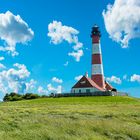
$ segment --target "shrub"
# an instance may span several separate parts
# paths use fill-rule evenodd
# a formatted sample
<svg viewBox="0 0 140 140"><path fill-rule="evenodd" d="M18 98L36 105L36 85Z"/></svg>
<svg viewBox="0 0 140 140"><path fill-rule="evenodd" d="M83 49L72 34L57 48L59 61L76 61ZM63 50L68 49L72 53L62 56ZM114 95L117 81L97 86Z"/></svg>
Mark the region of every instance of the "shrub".
<svg viewBox="0 0 140 140"><path fill-rule="evenodd" d="M13 92L9 94L8 93L4 96L3 101L15 101L24 100L33 99L40 98L40 96L36 94L31 93L27 93L24 95L18 94Z"/></svg>
<svg viewBox="0 0 140 140"><path fill-rule="evenodd" d="M44 95L42 95L41 98L48 98L50 96Z"/></svg>
<svg viewBox="0 0 140 140"><path fill-rule="evenodd" d="M17 95L13 96L13 97L11 101L16 101L23 100L22 95L18 96L20 95Z"/></svg>
<svg viewBox="0 0 140 140"><path fill-rule="evenodd" d="M10 97L8 93L6 93L3 99L3 101L9 101L10 99Z"/></svg>
<svg viewBox="0 0 140 140"><path fill-rule="evenodd" d="M14 92L12 92L8 95L12 97L14 96L18 94Z"/></svg>
<svg viewBox="0 0 140 140"><path fill-rule="evenodd" d="M23 95L23 99L28 99L26 100L31 99L35 99L41 97L39 95L31 93L25 93L27 94Z"/></svg>
<svg viewBox="0 0 140 140"><path fill-rule="evenodd" d="M56 94L52 93L51 92L50 97L54 97L54 95Z"/></svg>
<svg viewBox="0 0 140 140"><path fill-rule="evenodd" d="M7 92L3 99L3 101L16 101L24 99L22 97L22 95L12 92L13 93L8 94Z"/></svg>

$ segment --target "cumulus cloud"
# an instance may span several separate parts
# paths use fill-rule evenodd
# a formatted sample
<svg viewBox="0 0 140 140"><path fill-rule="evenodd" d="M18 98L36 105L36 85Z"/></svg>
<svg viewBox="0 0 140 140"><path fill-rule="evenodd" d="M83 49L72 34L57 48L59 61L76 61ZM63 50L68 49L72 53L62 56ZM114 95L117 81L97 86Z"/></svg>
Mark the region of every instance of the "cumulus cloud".
<svg viewBox="0 0 140 140"><path fill-rule="evenodd" d="M7 13L1 13L0 16L0 39L4 41L4 42L3 46L0 47L0 51L5 51L9 52L13 56L18 55L18 52L16 50L16 44L18 43L25 44L29 41L33 39L34 33L31 28L30 29L28 25L19 15L15 15L9 11L5 12Z"/></svg>
<svg viewBox="0 0 140 140"><path fill-rule="evenodd" d="M48 94L48 90L45 89L41 86L39 86L38 89L38 93L43 94Z"/></svg>
<svg viewBox="0 0 140 140"><path fill-rule="evenodd" d="M15 67L13 68L9 68L11 69L1 71L0 74L0 91L4 93L9 92L11 92L24 93L26 89L26 79L29 77L30 73L27 69L25 65L17 63L13 65Z"/></svg>
<svg viewBox="0 0 140 140"><path fill-rule="evenodd" d="M0 63L0 70L7 68L6 67L4 64Z"/></svg>
<svg viewBox="0 0 140 140"><path fill-rule="evenodd" d="M4 60L5 58L4 57L0 57L0 61Z"/></svg>
<svg viewBox="0 0 140 140"><path fill-rule="evenodd" d="M74 51L75 50L78 50L82 48L83 46L83 44L77 41L76 43L77 44L73 46Z"/></svg>
<svg viewBox="0 0 140 140"><path fill-rule="evenodd" d="M115 0L114 4L113 5L109 4L106 11L104 9L103 14L103 16L105 24L106 29L111 38L115 41L121 44L122 48L127 48L130 40L136 38L140 38L140 1L138 0Z"/></svg>
<svg viewBox="0 0 140 140"><path fill-rule="evenodd" d="M55 44L58 44L63 42L64 41L68 41L66 42L71 43L75 42L76 38L76 35L79 33L78 30L75 29L71 27L67 26L64 25L64 27L61 22L55 21L54 20L52 24L51 22L48 26L48 30L49 30L48 36L51 37L51 42Z"/></svg>
<svg viewBox="0 0 140 140"><path fill-rule="evenodd" d="M15 63L13 66L17 68L19 70L11 69L7 72L9 72L9 75L13 76L11 77L17 76L15 77L19 77L19 79L23 79L23 80L28 77L29 77L30 73L27 69L27 67L23 64Z"/></svg>
<svg viewBox="0 0 140 140"><path fill-rule="evenodd" d="M77 81L78 81L84 76L82 75L78 75L80 76L76 76L74 79Z"/></svg>
<svg viewBox="0 0 140 140"><path fill-rule="evenodd" d="M62 23L57 21L54 21L48 25L48 35L51 39L51 43L58 44L62 43L64 41L68 42L68 43L73 45L73 47L72 47L74 51L70 53L68 53L68 55L74 57L77 62L80 61L81 55L82 57L84 53L83 52L82 47L83 49L83 44L80 42L79 42L77 34L78 36L79 32L79 31L73 28L68 26L62 25Z"/></svg>
<svg viewBox="0 0 140 140"><path fill-rule="evenodd" d="M58 87L53 87L52 84L48 84L47 87L48 91L51 92L58 93L62 93L62 86L60 85L56 86Z"/></svg>
<svg viewBox="0 0 140 140"><path fill-rule="evenodd" d="M5 69L0 71L0 92L4 94L7 93L12 92L21 93L25 93L35 91L36 91L37 89L38 93L42 94L55 93L61 93L62 91L62 86L60 85L56 86L56 87L51 84L51 83L46 86L46 88L44 88L41 86L37 87L37 81L33 79L30 80L30 73L26 66L23 64L15 63L12 68L7 69L6 67ZM56 77L53 77L51 80L56 83L60 83L59 84L63 82L63 80Z"/></svg>
<svg viewBox="0 0 140 140"><path fill-rule="evenodd" d="M53 76L52 81L58 83L63 83L63 80L56 77L54 77Z"/></svg>
<svg viewBox="0 0 140 140"><path fill-rule="evenodd" d="M79 62L81 57L82 55L83 57L83 50L80 50L76 51L75 53L75 51L68 53L69 56L73 56L77 62Z"/></svg>
<svg viewBox="0 0 140 140"><path fill-rule="evenodd" d="M124 75L123 76L123 80L127 81L128 83L130 80L127 74L126 74Z"/></svg>
<svg viewBox="0 0 140 140"><path fill-rule="evenodd" d="M139 82L140 84L140 75L134 74L133 74L130 79L131 82Z"/></svg>
<svg viewBox="0 0 140 140"><path fill-rule="evenodd" d="M122 82L120 78L115 76L110 76L112 77L106 77L106 80L109 82L117 84L121 84Z"/></svg>
<svg viewBox="0 0 140 140"><path fill-rule="evenodd" d="M26 92L32 92L33 88L34 89L37 82L38 81L36 81L33 79L32 79L28 82L26 82Z"/></svg>
<svg viewBox="0 0 140 140"><path fill-rule="evenodd" d="M8 87L6 86L5 85L3 81L1 80L3 79L0 74L0 92L2 92L4 94L8 92Z"/></svg>
<svg viewBox="0 0 140 140"><path fill-rule="evenodd" d="M62 87L63 86L59 85L56 87L54 87L51 83L47 85L46 89L41 86L38 87L38 93L43 94L56 93L61 93L62 91Z"/></svg>

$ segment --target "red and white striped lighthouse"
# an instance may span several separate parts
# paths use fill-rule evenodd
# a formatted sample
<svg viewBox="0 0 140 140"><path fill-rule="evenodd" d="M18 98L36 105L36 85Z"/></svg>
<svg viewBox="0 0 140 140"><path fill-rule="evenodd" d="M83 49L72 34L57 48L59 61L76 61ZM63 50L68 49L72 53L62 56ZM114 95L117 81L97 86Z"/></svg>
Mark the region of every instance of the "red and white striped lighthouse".
<svg viewBox="0 0 140 140"><path fill-rule="evenodd" d="M101 34L99 30L99 28L96 24L92 29L91 35L92 41L92 68L91 79L100 87L104 89L105 89L105 85L104 76L103 69L102 58L101 49L100 40Z"/></svg>

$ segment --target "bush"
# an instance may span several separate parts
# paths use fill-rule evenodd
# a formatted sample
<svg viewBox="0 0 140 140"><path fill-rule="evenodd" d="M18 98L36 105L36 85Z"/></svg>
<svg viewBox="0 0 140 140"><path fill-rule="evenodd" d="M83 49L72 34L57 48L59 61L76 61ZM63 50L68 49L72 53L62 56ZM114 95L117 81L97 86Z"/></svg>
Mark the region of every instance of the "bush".
<svg viewBox="0 0 140 140"><path fill-rule="evenodd" d="M10 101L11 95L10 97L8 93L6 93L5 97L4 95L3 101Z"/></svg>
<svg viewBox="0 0 140 140"><path fill-rule="evenodd" d="M35 99L41 97L37 94L31 94L30 97L30 99Z"/></svg>
<svg viewBox="0 0 140 140"><path fill-rule="evenodd" d="M41 98L48 98L50 96L44 95L42 95Z"/></svg>
<svg viewBox="0 0 140 140"><path fill-rule="evenodd" d="M13 92L9 94L7 92L3 99L3 101L15 101L24 100L35 99L40 98L40 96L36 94L31 93L27 93L24 95L18 94Z"/></svg>
<svg viewBox="0 0 140 140"><path fill-rule="evenodd" d="M13 93L8 94L7 92L3 99L3 101L15 101L22 100L22 95L12 92Z"/></svg>
<svg viewBox="0 0 140 140"><path fill-rule="evenodd" d="M51 92L50 97L54 97L55 95L56 94L52 93Z"/></svg>
<svg viewBox="0 0 140 140"><path fill-rule="evenodd" d="M41 97L39 95L31 93L25 93L27 94L23 95L23 99L27 99L25 100L31 99L35 99Z"/></svg>
<svg viewBox="0 0 140 140"><path fill-rule="evenodd" d="M13 92L12 92L8 95L12 97L17 95L17 93Z"/></svg>
<svg viewBox="0 0 140 140"><path fill-rule="evenodd" d="M14 95L11 101L16 101L23 100L22 96L15 95L15 97Z"/></svg>

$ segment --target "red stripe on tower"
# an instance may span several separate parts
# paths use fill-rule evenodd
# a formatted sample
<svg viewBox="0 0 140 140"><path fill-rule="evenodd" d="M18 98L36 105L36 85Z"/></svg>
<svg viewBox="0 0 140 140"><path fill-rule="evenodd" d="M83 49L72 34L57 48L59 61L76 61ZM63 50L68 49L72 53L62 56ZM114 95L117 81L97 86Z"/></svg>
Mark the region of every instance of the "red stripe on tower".
<svg viewBox="0 0 140 140"><path fill-rule="evenodd" d="M92 64L102 64L102 60L100 56L100 54L92 54Z"/></svg>
<svg viewBox="0 0 140 140"><path fill-rule="evenodd" d="M104 89L105 89L104 75L103 72L102 56L101 52L100 41L101 33L100 35L99 27L95 25L92 29L91 37L92 39L92 70L91 79L100 87Z"/></svg>

